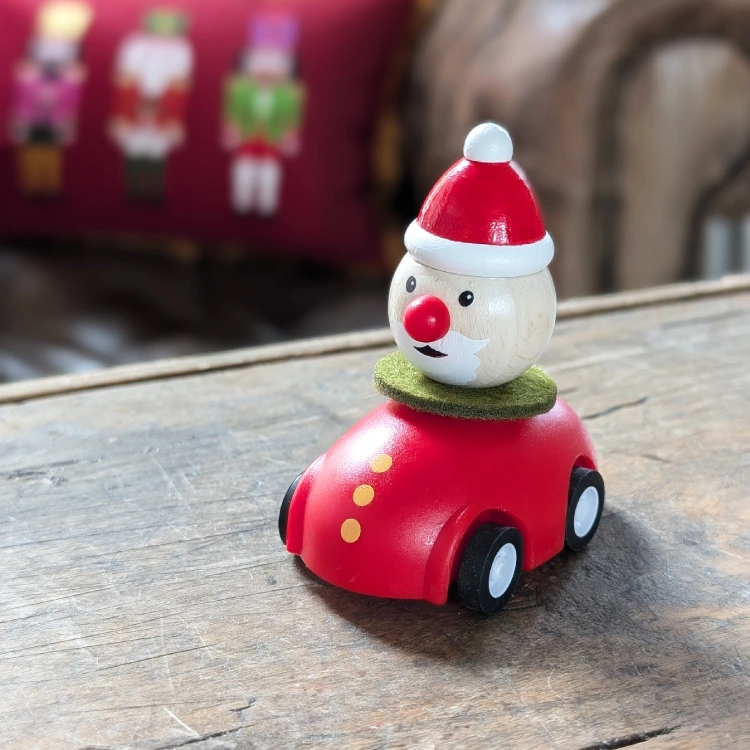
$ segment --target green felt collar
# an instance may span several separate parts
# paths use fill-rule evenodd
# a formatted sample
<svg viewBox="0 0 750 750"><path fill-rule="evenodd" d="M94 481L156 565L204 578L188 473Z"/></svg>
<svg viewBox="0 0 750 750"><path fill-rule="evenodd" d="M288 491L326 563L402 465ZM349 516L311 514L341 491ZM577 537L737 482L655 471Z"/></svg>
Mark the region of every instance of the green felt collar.
<svg viewBox="0 0 750 750"><path fill-rule="evenodd" d="M448 385L431 380L409 362L402 353L397 351L382 358L377 362L374 373L374 385L379 392L396 401L418 410L439 415L469 419L492 420L511 420L522 419L549 412L556 402L557 385L542 369L534 366L515 379L503 385L487 388L468 388Z"/></svg>

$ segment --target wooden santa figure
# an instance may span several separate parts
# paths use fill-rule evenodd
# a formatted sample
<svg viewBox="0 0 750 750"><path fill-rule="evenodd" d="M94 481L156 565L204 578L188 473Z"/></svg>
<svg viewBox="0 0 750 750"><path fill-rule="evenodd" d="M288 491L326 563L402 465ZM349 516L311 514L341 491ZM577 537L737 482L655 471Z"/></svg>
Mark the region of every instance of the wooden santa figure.
<svg viewBox="0 0 750 750"><path fill-rule="evenodd" d="M592 442L580 417L558 396L555 382L535 365L553 331L556 305L554 288L548 267L555 251L527 182L512 161L512 142L504 128L490 122L473 129L465 141L464 156L436 183L404 237L408 253L393 276L388 312L398 350L381 358L375 366L374 385L388 400L373 409L291 483L279 510L279 531L286 548L323 580L354 592L389 598L410 598L445 603L453 586L464 605L485 614L497 614L509 601L523 571L539 567L563 549L580 552L592 541L601 519L605 493Z"/></svg>

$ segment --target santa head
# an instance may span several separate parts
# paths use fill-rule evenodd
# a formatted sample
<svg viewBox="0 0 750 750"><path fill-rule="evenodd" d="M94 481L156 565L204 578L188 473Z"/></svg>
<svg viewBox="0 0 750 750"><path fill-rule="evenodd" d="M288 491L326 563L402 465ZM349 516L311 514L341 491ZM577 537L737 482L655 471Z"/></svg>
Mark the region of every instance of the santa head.
<svg viewBox="0 0 750 750"><path fill-rule="evenodd" d="M473 129L465 141L464 156L436 183L404 237L408 252L394 275L389 296L389 320L397 345L411 363L434 380L453 385L479 388L501 385L519 376L537 361L553 333L557 299L548 266L554 254L554 244L545 229L533 193L522 175L512 162L512 142L506 129L488 122Z"/></svg>
<svg viewBox="0 0 750 750"><path fill-rule="evenodd" d="M135 82L146 99L157 99L166 94L171 87L186 84L192 73L194 58L192 46L185 35L188 23L187 15L179 12L164 10L155 10L146 14L143 23L143 30L129 35L123 42L119 49L117 63L118 74L121 78Z"/></svg>

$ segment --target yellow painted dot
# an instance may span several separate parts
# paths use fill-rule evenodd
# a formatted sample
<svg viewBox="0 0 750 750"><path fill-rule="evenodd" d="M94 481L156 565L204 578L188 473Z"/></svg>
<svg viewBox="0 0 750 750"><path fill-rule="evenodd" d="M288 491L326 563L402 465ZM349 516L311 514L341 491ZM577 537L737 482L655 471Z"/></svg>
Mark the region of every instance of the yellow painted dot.
<svg viewBox="0 0 750 750"><path fill-rule="evenodd" d="M341 536L344 541L348 543L353 543L357 541L361 534L361 527L358 521L351 518L344 521L341 527Z"/></svg>
<svg viewBox="0 0 750 750"><path fill-rule="evenodd" d="M381 454L372 459L370 466L373 471L377 473L382 473L387 471L391 468L393 460L391 456L387 454Z"/></svg>
<svg viewBox="0 0 750 750"><path fill-rule="evenodd" d="M356 488L353 493L353 500L356 505L361 506L365 506L372 502L375 493L373 487L367 484L363 484Z"/></svg>

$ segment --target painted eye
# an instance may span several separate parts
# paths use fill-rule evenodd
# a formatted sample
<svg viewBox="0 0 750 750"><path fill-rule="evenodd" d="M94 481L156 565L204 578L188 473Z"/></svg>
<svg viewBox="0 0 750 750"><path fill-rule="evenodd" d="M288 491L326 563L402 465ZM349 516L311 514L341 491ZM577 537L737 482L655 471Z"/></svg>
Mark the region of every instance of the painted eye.
<svg viewBox="0 0 750 750"><path fill-rule="evenodd" d="M414 291L416 287L416 280L414 276L410 276L407 280L406 285L406 290L409 294L410 293Z"/></svg>
<svg viewBox="0 0 750 750"><path fill-rule="evenodd" d="M470 291L465 291L460 294L458 300L460 305L464 307L468 307L472 304L474 300L474 294Z"/></svg>

